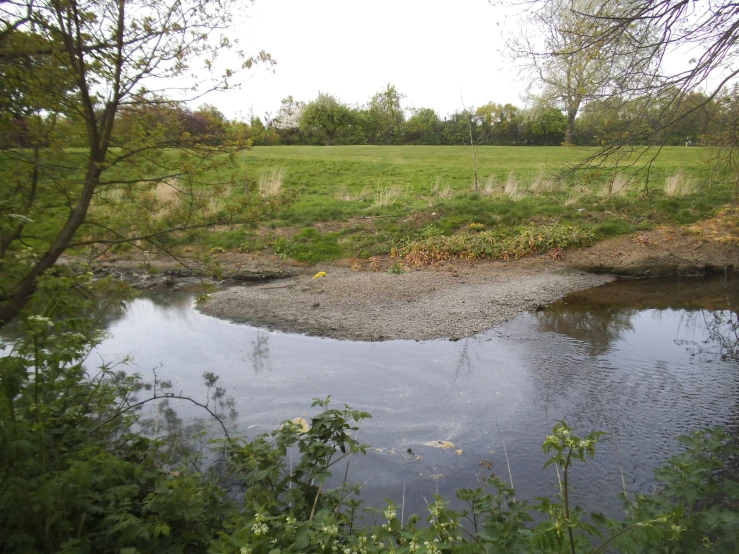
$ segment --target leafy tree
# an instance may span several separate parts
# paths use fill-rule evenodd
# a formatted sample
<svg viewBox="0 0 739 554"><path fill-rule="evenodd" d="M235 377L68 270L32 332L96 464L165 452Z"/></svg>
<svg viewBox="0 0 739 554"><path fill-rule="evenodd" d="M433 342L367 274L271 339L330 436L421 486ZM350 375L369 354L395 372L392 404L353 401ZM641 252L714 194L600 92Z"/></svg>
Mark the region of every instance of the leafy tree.
<svg viewBox="0 0 739 554"><path fill-rule="evenodd" d="M443 123L439 118L438 114L432 109L428 108L414 109L412 115L408 120L406 124L405 142L412 144L441 144L441 134Z"/></svg>
<svg viewBox="0 0 739 554"><path fill-rule="evenodd" d="M375 94L371 99L368 106L368 132L371 142L385 144L397 144L402 142L405 129L405 115L401 103L405 96L397 91L394 85L388 83L385 89Z"/></svg>
<svg viewBox="0 0 739 554"><path fill-rule="evenodd" d="M6 138L0 157L4 183L0 190L0 327L14 319L33 297L38 281L69 248L105 248L126 243L164 249L164 237L171 232L227 220L252 219L260 211L254 199L238 198L225 212L208 213L205 185L224 185L237 179L236 166L230 174L224 170L224 154L248 147L248 137L223 133L225 123L209 109L202 113L208 125L196 136L189 132L174 102L166 98L167 89L152 89L160 83L172 83L172 93L183 80L194 96L231 86L235 73L231 69L217 74L212 63L220 51L235 46L221 33L231 25L237 0L183 0L159 2L140 0L58 2L54 0L21 0L0 4L0 91L19 91L0 103L0 135ZM165 211L154 190L160 183L176 192L177 202L170 201ZM259 61L272 62L266 53L240 59L244 69ZM123 116L129 119L126 140L117 140L116 128ZM215 180L209 170L219 168L221 177ZM85 149L69 150L81 144Z"/></svg>
<svg viewBox="0 0 739 554"><path fill-rule="evenodd" d="M598 154L583 163L619 158L621 151L648 145L661 145L679 136L679 122L693 117L705 108L710 112L710 104L729 91L739 71L735 63L739 47L739 32L736 6L727 0L699 3L651 0L637 0L632 2L588 3L579 6L577 11L580 51L605 56L607 64L620 70L612 73L609 87L602 92L602 99L630 104L631 112L628 124L615 140L609 141ZM536 9L547 10L548 2L539 2ZM673 65L670 60L683 59L689 63ZM652 157L644 155L643 159L646 165Z"/></svg>
<svg viewBox="0 0 739 554"><path fill-rule="evenodd" d="M481 142L486 144L505 145L516 144L518 140L520 121L520 109L511 104L507 104L503 105L494 103L489 103L478 108L475 114L481 127Z"/></svg>
<svg viewBox="0 0 739 554"><path fill-rule="evenodd" d="M619 58L602 51L597 44L588 43L587 33L589 25L594 23L584 21L579 13L597 6L601 10L606 3L592 0L559 0L543 3L540 8L530 11L525 26L507 43L514 58L522 63L521 69L529 76L534 77L530 84L541 88L540 101L560 107L566 113L567 123L564 143L574 145L576 117L582 105L602 94L609 84L612 73L619 68L612 63ZM602 17L614 15L606 11Z"/></svg>
<svg viewBox="0 0 739 554"><path fill-rule="evenodd" d="M300 134L300 123L303 112L305 108L305 103L301 101L297 101L291 96L282 100L280 108L272 123L276 130L280 138L280 143L287 144L298 143L302 142L302 138Z"/></svg>
<svg viewBox="0 0 739 554"><path fill-rule="evenodd" d="M531 111L528 119L525 120L521 137L525 144L541 146L546 145L556 145L561 144L566 132L567 124L567 119L557 107L545 106L544 107L536 108Z"/></svg>
<svg viewBox="0 0 739 554"><path fill-rule="evenodd" d="M300 126L305 130L311 132L317 132L323 135L325 139L326 146L330 146L332 141L340 131L346 128L352 121L352 111L345 105L331 95L319 92L318 97L313 101L307 104L302 112L300 120Z"/></svg>

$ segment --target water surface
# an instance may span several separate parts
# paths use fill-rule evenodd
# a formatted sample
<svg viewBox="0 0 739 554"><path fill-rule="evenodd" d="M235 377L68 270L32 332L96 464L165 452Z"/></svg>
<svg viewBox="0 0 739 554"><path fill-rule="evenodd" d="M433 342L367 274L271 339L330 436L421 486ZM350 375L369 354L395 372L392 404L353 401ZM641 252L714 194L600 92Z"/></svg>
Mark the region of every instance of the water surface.
<svg viewBox="0 0 739 554"><path fill-rule="evenodd" d="M406 511L420 511L437 491L451 497L456 488L473 486L489 469L513 483L520 498L556 493L556 470L541 470L545 458L540 444L557 420L565 420L580 433L606 430L597 458L575 472L576 500L589 509L618 512L617 491L650 491L655 484L652 471L680 449L675 437L704 426L736 426L739 420L739 364L732 354L735 350L739 283L716 280L619 281L570 296L540 312L526 314L486 332L460 341L393 341L377 343L348 342L275 332L215 319L195 311L193 294L164 293L142 296L109 322L109 337L97 351L108 362L132 354L131 370L172 380L176 391L203 397L202 374L207 370L216 373L240 412L234 424L249 436L276 428L283 420L312 415L311 398L331 396L332 402L371 412L373 418L362 423L358 439L374 447L367 455L353 458L349 480L364 483L364 499L375 506L385 497L400 501L405 487ZM445 450L431 445L450 440L455 447ZM183 414L198 415L188 406L182 406Z"/></svg>

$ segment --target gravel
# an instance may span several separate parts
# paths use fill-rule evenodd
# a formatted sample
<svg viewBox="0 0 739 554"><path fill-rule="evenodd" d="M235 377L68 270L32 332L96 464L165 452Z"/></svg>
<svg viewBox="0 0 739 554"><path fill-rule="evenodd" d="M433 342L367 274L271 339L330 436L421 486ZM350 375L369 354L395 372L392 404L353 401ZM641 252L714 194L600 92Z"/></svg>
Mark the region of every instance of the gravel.
<svg viewBox="0 0 739 554"><path fill-rule="evenodd" d="M612 276L583 273L554 263L533 260L528 264L512 263L459 264L428 270L412 271L399 275L382 272L355 272L343 267L326 268L326 277L314 278L305 275L255 286L235 287L216 293L199 309L208 315L261 327L346 340L375 341L398 339L423 340L445 338L455 340L481 332L524 311L539 309L569 293L603 284L612 280Z"/></svg>

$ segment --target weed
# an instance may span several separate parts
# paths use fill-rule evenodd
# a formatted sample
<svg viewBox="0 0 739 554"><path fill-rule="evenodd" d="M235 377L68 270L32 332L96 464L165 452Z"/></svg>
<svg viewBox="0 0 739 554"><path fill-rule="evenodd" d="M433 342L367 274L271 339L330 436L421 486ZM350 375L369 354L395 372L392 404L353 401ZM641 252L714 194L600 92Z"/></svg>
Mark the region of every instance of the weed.
<svg viewBox="0 0 739 554"><path fill-rule="evenodd" d="M540 170L536 175L529 188L532 193L537 194L549 193L553 191L555 187L554 182L547 176L543 170Z"/></svg>
<svg viewBox="0 0 739 554"><path fill-rule="evenodd" d="M281 167L263 171L259 174L258 185L260 195L266 197L272 197L276 196L280 193L286 173L286 169Z"/></svg>
<svg viewBox="0 0 739 554"><path fill-rule="evenodd" d="M498 190L497 183L495 175L491 174L485 181L482 191L483 195L489 196L495 194Z"/></svg>
<svg viewBox="0 0 739 554"><path fill-rule="evenodd" d="M639 235L638 235L633 238L633 242L634 242L642 247L649 247L653 245L652 241L650 239L647 235L641 234Z"/></svg>
<svg viewBox="0 0 739 554"><path fill-rule="evenodd" d="M399 186L395 185L382 187L378 185L375 194L375 201L372 206L374 208L383 208L392 205L401 195L403 191Z"/></svg>
<svg viewBox="0 0 739 554"><path fill-rule="evenodd" d="M388 273L397 275L405 273L406 271L400 263L400 262L397 261L392 264L388 270Z"/></svg>
<svg viewBox="0 0 739 554"><path fill-rule="evenodd" d="M603 190L603 194L607 196L622 195L626 194L628 192L629 178L623 173L617 173L610 178L606 183Z"/></svg>
<svg viewBox="0 0 739 554"><path fill-rule="evenodd" d="M594 243L595 236L591 231L575 226L569 226L555 223L550 225L540 226L527 225L511 229L473 233L464 232L449 236L437 236L411 242L393 253L397 256L404 256L409 264L419 266L432 264L441 261L452 259L476 260L482 258L502 260L509 260L534 254L547 252L555 248L564 248L585 246Z"/></svg>
<svg viewBox="0 0 739 554"><path fill-rule="evenodd" d="M508 177L503 187L504 192L510 199L515 201L519 200L525 196L525 194L520 188L520 184L514 172L512 170L508 175Z"/></svg>
<svg viewBox="0 0 739 554"><path fill-rule="evenodd" d="M668 197L683 196L689 196L695 192L695 184L693 180L686 177L681 168L678 172L666 178L665 183L664 192Z"/></svg>

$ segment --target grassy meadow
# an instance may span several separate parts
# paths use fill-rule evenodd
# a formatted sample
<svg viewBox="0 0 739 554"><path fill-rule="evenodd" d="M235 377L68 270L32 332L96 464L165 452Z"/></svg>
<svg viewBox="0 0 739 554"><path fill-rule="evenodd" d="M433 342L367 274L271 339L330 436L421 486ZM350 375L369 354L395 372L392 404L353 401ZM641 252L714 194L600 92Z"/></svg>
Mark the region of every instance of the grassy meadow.
<svg viewBox="0 0 739 554"><path fill-rule="evenodd" d="M220 220L237 220L243 205L260 215L260 205L271 201L277 208L251 225L228 225L160 236L160 243L167 247L187 247L191 252L208 256L226 251L271 253L309 264L347 257L362 259L391 254L411 264L424 264L454 257L505 259L587 245L603 238L636 232L665 224L689 224L712 215L719 208L735 198L735 176L712 167L708 149L675 147L624 160L616 172L607 167L570 171L571 166L597 150L556 147L478 147L477 152L478 188L474 191L472 151L468 148L443 146L280 146L258 147L212 165L205 173L220 183L221 197L211 197L211 188L202 188L196 209L210 215L231 211ZM127 236L138 236L183 218L194 206L183 201L169 179L156 185L146 185L147 166L138 166L133 174L123 167L112 168L109 178L140 182L140 192L131 193L131 185L107 185L95 196L89 216L104 225L111 222ZM74 173L68 174L66 184L48 182L48 201L28 232L35 237L53 237L67 211L63 187L79 186ZM124 254L135 247L123 242L112 247L113 254ZM162 160L175 162L182 153L173 150L162 153ZM84 153L67 151L55 154L69 159ZM94 239L94 226L89 226L82 240ZM655 155L647 173L643 163ZM153 163L150 171L163 171Z"/></svg>
<svg viewBox="0 0 739 554"><path fill-rule="evenodd" d="M559 248L585 245L606 237L648 229L661 224L688 224L707 217L733 198L733 186L713 170L707 149L674 147L660 151L649 167L647 189L644 161L653 157L655 153L620 161L624 169L614 172L607 168L569 171L571 166L597 150L556 147L481 147L477 148L478 190L474 191L472 151L468 148L441 146L355 146L297 147L256 147L241 158L248 179L266 195L278 191L295 193L292 203L258 228L233 230L209 234L205 240L211 248L254 250L271 247L276 254L310 263L347 256L362 258L387 254L408 255L419 262L452 257L509 258Z"/></svg>

